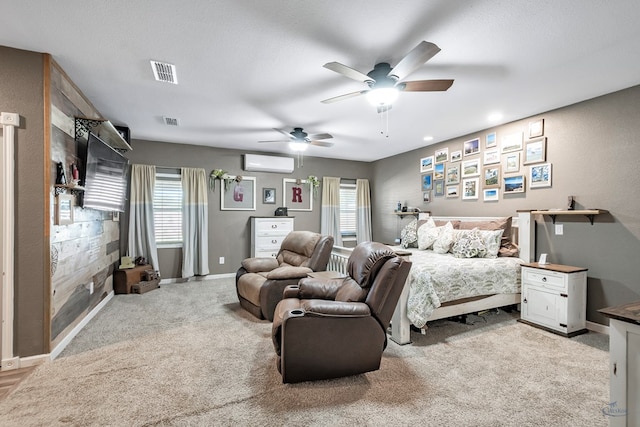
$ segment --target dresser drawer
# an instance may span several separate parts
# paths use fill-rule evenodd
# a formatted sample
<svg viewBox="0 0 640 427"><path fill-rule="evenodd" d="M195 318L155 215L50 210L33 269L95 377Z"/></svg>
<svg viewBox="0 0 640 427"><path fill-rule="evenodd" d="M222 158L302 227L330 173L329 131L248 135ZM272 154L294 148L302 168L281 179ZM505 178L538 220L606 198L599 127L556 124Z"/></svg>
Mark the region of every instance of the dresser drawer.
<svg viewBox="0 0 640 427"><path fill-rule="evenodd" d="M528 285L544 287L544 288L565 291L567 286L564 274L551 271L543 271L539 269L535 269L523 268L523 281Z"/></svg>
<svg viewBox="0 0 640 427"><path fill-rule="evenodd" d="M279 249L268 251L270 250L256 250L254 257L264 257L269 258L267 257L276 258L277 255L279 250Z"/></svg>
<svg viewBox="0 0 640 427"><path fill-rule="evenodd" d="M287 235L280 235L262 236L258 235L255 241L256 250L260 251L261 250L271 250L275 248L276 252L280 249L282 242Z"/></svg>
<svg viewBox="0 0 640 427"><path fill-rule="evenodd" d="M268 221L257 221L255 225L256 231L259 235L266 233L282 233L286 234L293 230L293 222L290 220L270 220Z"/></svg>

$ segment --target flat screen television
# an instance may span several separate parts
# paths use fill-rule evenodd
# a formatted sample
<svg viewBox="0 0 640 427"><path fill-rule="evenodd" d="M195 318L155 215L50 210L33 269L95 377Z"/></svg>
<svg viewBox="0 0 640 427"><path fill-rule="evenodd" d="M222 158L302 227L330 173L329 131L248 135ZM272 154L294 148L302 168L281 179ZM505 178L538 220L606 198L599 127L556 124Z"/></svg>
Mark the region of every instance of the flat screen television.
<svg viewBox="0 0 640 427"><path fill-rule="evenodd" d="M80 157L84 157L84 174L82 178L82 185L85 189L82 198L82 207L106 211L117 211L121 212L125 211L126 201L127 179L129 161L123 156L105 143L97 136L90 132L87 139L86 147L81 147ZM84 156L81 149L85 149Z"/></svg>

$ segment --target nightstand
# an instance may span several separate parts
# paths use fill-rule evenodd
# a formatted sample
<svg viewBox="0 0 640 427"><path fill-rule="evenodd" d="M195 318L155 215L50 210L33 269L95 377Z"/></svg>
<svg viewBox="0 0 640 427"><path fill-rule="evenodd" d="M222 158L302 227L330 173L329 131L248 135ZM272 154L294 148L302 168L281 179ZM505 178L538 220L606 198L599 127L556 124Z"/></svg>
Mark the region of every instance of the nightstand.
<svg viewBox="0 0 640 427"><path fill-rule="evenodd" d="M554 264L522 263L521 272L521 322L537 327L568 337L586 333L586 295L587 269L585 268Z"/></svg>

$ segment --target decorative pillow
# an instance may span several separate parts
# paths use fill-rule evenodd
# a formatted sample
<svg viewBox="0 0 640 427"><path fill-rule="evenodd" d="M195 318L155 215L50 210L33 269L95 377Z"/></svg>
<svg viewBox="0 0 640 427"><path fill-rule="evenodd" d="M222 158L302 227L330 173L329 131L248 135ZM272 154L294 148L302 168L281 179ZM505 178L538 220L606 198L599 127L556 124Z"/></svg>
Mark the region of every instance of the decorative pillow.
<svg viewBox="0 0 640 427"><path fill-rule="evenodd" d="M435 227L435 224L432 219L419 227L417 231L418 237L418 249L422 250L426 250L431 248L431 247L438 237L442 228L443 227Z"/></svg>
<svg viewBox="0 0 640 427"><path fill-rule="evenodd" d="M505 217L494 220L484 221L464 221L460 223L460 229L465 229L470 230L474 228L477 228L481 230L496 230L500 229L504 230L501 239L501 247L499 250L498 256L517 256L518 252L517 246L512 242L511 237L512 217Z"/></svg>
<svg viewBox="0 0 640 427"><path fill-rule="evenodd" d="M433 244L433 252L443 254L448 252L453 244L454 240L454 230L453 226L449 221L445 226L441 227L441 230L436 240Z"/></svg>
<svg viewBox="0 0 640 427"><path fill-rule="evenodd" d="M485 238L478 229L472 229L474 230L464 232L454 243L451 250L455 257L461 258L486 257L487 249L485 243Z"/></svg>
<svg viewBox="0 0 640 427"><path fill-rule="evenodd" d="M401 241L401 245L403 248L416 247L418 246L417 226L418 220L414 219L407 225L403 228L400 235Z"/></svg>
<svg viewBox="0 0 640 427"><path fill-rule="evenodd" d="M501 248L501 241L503 234L504 230L500 229L501 230L477 230L479 235L483 238L486 249L486 254L482 257L487 258L496 258Z"/></svg>

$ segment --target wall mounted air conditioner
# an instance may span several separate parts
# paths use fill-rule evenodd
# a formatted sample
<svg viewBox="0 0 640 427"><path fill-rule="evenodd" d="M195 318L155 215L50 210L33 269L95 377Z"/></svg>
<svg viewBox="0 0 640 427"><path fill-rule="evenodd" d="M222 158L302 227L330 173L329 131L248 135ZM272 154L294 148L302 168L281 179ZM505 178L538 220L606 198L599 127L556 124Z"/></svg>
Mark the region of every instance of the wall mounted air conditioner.
<svg viewBox="0 0 640 427"><path fill-rule="evenodd" d="M294 159L289 157L282 157L248 154L244 154L244 171L256 171L282 173L292 173L294 169Z"/></svg>

